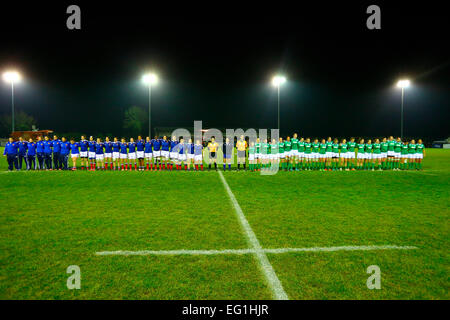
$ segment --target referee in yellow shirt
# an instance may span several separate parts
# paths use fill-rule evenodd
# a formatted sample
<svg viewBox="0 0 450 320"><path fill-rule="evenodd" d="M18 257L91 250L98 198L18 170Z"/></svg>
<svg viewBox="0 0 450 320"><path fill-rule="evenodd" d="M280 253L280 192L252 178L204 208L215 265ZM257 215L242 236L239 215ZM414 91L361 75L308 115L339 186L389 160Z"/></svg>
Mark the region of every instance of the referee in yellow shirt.
<svg viewBox="0 0 450 320"><path fill-rule="evenodd" d="M212 137L210 142L208 143L209 155L210 162L209 164L209 168L207 169L211 170L211 160L214 164L215 170L217 170L217 161L216 163L217 155L218 143L216 142L214 137Z"/></svg>
<svg viewBox="0 0 450 320"><path fill-rule="evenodd" d="M245 140L243 135L241 135L240 140L238 140L236 144L237 152L237 160L238 164L237 165L237 169L240 170L240 166L242 162L244 170L246 170L246 155L247 143Z"/></svg>

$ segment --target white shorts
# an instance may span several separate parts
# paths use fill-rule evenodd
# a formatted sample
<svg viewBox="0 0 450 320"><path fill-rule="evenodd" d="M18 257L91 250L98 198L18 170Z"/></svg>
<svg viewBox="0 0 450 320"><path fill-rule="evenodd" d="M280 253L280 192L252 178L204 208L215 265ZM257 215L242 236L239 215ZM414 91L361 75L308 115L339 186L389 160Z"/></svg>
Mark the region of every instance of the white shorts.
<svg viewBox="0 0 450 320"><path fill-rule="evenodd" d="M340 158L345 159L347 158L347 152L343 153L342 151L339 155Z"/></svg>
<svg viewBox="0 0 450 320"><path fill-rule="evenodd" d="M79 154L71 154L71 157L76 159L77 157L78 159Z"/></svg>
<svg viewBox="0 0 450 320"><path fill-rule="evenodd" d="M156 157L154 158L159 157L161 156L161 150L157 150L159 151L153 151L153 157Z"/></svg>
<svg viewBox="0 0 450 320"><path fill-rule="evenodd" d="M319 157L319 153L318 152L314 152L312 153L311 154L311 159L318 159Z"/></svg>
<svg viewBox="0 0 450 320"><path fill-rule="evenodd" d="M416 153L416 159L423 159L423 153Z"/></svg>
<svg viewBox="0 0 450 320"><path fill-rule="evenodd" d="M89 150L88 155L89 159L96 159L96 153L94 152L90 152Z"/></svg>
<svg viewBox="0 0 450 320"><path fill-rule="evenodd" d="M138 159L143 159L144 157L144 151L137 151L136 154Z"/></svg>
<svg viewBox="0 0 450 320"><path fill-rule="evenodd" d="M261 158L261 153L255 153L255 159L257 159Z"/></svg>
<svg viewBox="0 0 450 320"><path fill-rule="evenodd" d="M383 158L387 158L387 152L381 152L381 157Z"/></svg>
<svg viewBox="0 0 450 320"><path fill-rule="evenodd" d="M112 158L112 153L105 153L104 156L106 158Z"/></svg>
<svg viewBox="0 0 450 320"><path fill-rule="evenodd" d="M373 159L373 154L371 153L366 153L365 155L365 159Z"/></svg>
<svg viewBox="0 0 450 320"><path fill-rule="evenodd" d="M332 152L326 152L326 158L332 158L333 154Z"/></svg>
<svg viewBox="0 0 450 320"><path fill-rule="evenodd" d="M186 161L187 157L186 154L178 154L178 158L176 158L180 161Z"/></svg>
<svg viewBox="0 0 450 320"><path fill-rule="evenodd" d="M80 157L85 158L87 158L88 154L88 152L86 151L80 151Z"/></svg>
<svg viewBox="0 0 450 320"><path fill-rule="evenodd" d="M118 152L113 152L112 155L113 160L119 159L120 157L120 153Z"/></svg>
<svg viewBox="0 0 450 320"><path fill-rule="evenodd" d="M129 156L125 153L120 153L120 159L127 159L128 157Z"/></svg>
<svg viewBox="0 0 450 320"><path fill-rule="evenodd" d="M278 154L271 154L267 155L264 156L270 157L268 158L270 159L277 159L278 158Z"/></svg>
<svg viewBox="0 0 450 320"><path fill-rule="evenodd" d="M151 159L153 156L153 154L151 153L145 153L144 156L146 159Z"/></svg>
<svg viewBox="0 0 450 320"><path fill-rule="evenodd" d="M284 151L283 153L279 153L278 156L278 158L283 159L284 159L286 155L285 155Z"/></svg>
<svg viewBox="0 0 450 320"><path fill-rule="evenodd" d="M416 154L409 154L409 158L412 159L416 159Z"/></svg>
<svg viewBox="0 0 450 320"><path fill-rule="evenodd" d="M197 161L202 161L202 155L201 154L199 155L194 155L194 160Z"/></svg>
<svg viewBox="0 0 450 320"><path fill-rule="evenodd" d="M350 159L355 159L356 157L355 152L349 152L351 151L347 152L347 158Z"/></svg>
<svg viewBox="0 0 450 320"><path fill-rule="evenodd" d="M187 159L188 159L191 160L189 159L194 159L194 154L188 153L187 155Z"/></svg>
<svg viewBox="0 0 450 320"><path fill-rule="evenodd" d="M395 152L393 151L388 151L387 154L387 156L395 156Z"/></svg>
<svg viewBox="0 0 450 320"><path fill-rule="evenodd" d="M249 154L248 156L248 160L251 161L253 161L255 158L255 154Z"/></svg>
<svg viewBox="0 0 450 320"><path fill-rule="evenodd" d="M373 155L373 159L381 159L381 154L378 154L374 153Z"/></svg>
<svg viewBox="0 0 450 320"><path fill-rule="evenodd" d="M132 153L128 153L128 159L136 159L136 152L130 152Z"/></svg>
<svg viewBox="0 0 450 320"><path fill-rule="evenodd" d="M399 152L395 152L395 158L400 158L401 157L401 153Z"/></svg>
<svg viewBox="0 0 450 320"><path fill-rule="evenodd" d="M365 153L359 153L358 151L357 158L358 159L365 159Z"/></svg>
<svg viewBox="0 0 450 320"><path fill-rule="evenodd" d="M168 160L169 156L169 151L165 151L161 150L161 157L167 158Z"/></svg>
<svg viewBox="0 0 450 320"><path fill-rule="evenodd" d="M98 161L102 161L104 158L104 154L96 154L95 159Z"/></svg>
<svg viewBox="0 0 450 320"><path fill-rule="evenodd" d="M332 155L333 158L339 158L339 153L333 152Z"/></svg>
<svg viewBox="0 0 450 320"><path fill-rule="evenodd" d="M179 153L177 152L171 152L169 153L170 159L178 159L179 157Z"/></svg>

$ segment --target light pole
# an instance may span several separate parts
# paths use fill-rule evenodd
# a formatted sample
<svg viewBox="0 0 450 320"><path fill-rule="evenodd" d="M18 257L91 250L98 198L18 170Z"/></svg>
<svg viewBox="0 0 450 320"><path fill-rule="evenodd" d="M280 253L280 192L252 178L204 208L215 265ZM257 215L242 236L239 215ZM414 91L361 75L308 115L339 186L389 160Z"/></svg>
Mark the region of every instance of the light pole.
<svg viewBox="0 0 450 320"><path fill-rule="evenodd" d="M154 85L158 82L158 78L156 74L152 73L148 73L148 74L143 75L142 80L144 84L148 85L149 97L149 135L150 139L152 138L151 129L151 101L152 85Z"/></svg>
<svg viewBox="0 0 450 320"><path fill-rule="evenodd" d="M401 138L403 141L403 123L404 97L404 89L410 86L410 80L406 79L402 79L404 80L399 80L397 83L397 87L400 88L401 88Z"/></svg>
<svg viewBox="0 0 450 320"><path fill-rule="evenodd" d="M286 78L284 76L278 75L276 76L274 76L272 80L272 84L277 88L277 94L278 112L278 129L280 132L280 86L286 82Z"/></svg>
<svg viewBox="0 0 450 320"><path fill-rule="evenodd" d="M8 71L4 73L3 72L3 77L4 81L11 84L11 95L12 115L12 132L16 131L15 130L14 108L14 83L18 83L20 81L21 77L19 73L15 71Z"/></svg>

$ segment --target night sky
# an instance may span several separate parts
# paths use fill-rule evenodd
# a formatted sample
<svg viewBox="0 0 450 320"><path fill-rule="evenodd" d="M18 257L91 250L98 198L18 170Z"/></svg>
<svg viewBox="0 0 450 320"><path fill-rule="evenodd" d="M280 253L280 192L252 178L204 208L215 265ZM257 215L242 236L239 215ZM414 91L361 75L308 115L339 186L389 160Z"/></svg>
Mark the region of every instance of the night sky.
<svg viewBox="0 0 450 320"><path fill-rule="evenodd" d="M278 72L286 75L288 82L281 88L281 129L284 136L296 131L302 136L316 137L383 136L400 134L400 90L394 86L399 78L408 77L413 83L405 94L405 137L437 139L450 137L450 52L448 48L449 19L444 8L430 2L395 2L396 7L378 2L327 5L323 3L314 7L286 2L246 2L200 3L196 5L171 3L163 6L148 2L99 2L95 7L88 2L1 6L0 71L15 67L23 73L24 81L16 87L16 108L36 117L40 129L52 129L59 132L83 132L87 134L123 135L122 123L124 110L132 106L148 109L147 88L139 81L146 70L155 70L161 81L152 91L152 126L193 127L193 120L203 120L204 127L235 128L275 128L277 124L276 90L270 84L271 77ZM77 31L66 29L66 7L77 3L81 8L82 29ZM381 8L382 30L366 29L366 9L369 4L378 4ZM10 113L10 88L3 82L0 88L0 114Z"/></svg>

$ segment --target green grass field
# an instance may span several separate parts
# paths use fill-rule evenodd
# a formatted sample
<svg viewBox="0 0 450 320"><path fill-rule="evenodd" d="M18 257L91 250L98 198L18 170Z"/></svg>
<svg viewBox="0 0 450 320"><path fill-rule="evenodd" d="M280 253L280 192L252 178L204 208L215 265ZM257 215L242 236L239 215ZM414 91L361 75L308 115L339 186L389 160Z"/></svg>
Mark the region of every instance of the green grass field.
<svg viewBox="0 0 450 320"><path fill-rule="evenodd" d="M214 172L7 172L4 158L0 165L1 216L0 225L0 299L273 299L273 294L254 254L97 255L96 252L124 250L217 250L249 248L247 238L219 174ZM336 251L311 251L266 254L289 299L449 299L449 278L450 150L428 149L423 171L390 172L281 172L270 177L248 172L227 172L223 174L262 248L313 248L318 247L392 245L418 247L410 250ZM67 268L70 264L81 267L81 290L70 290L66 288ZM381 290L368 290L366 268L375 264L381 269Z"/></svg>

